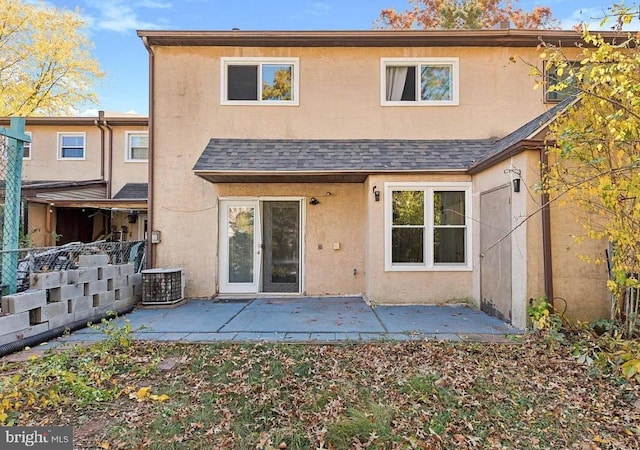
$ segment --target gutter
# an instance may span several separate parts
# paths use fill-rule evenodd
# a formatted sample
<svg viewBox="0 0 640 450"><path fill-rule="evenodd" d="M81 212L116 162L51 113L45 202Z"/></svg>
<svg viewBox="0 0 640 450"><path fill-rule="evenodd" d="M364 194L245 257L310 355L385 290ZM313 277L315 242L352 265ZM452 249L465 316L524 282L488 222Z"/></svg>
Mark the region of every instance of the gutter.
<svg viewBox="0 0 640 450"><path fill-rule="evenodd" d="M148 142L148 170L147 219L146 257L147 261L147 268L155 268L154 261L155 251L151 238L151 232L154 228L154 205L153 201L154 183L154 113L154 52L148 40L147 36L140 36L145 47L149 54L149 89L148 134L149 139Z"/></svg>

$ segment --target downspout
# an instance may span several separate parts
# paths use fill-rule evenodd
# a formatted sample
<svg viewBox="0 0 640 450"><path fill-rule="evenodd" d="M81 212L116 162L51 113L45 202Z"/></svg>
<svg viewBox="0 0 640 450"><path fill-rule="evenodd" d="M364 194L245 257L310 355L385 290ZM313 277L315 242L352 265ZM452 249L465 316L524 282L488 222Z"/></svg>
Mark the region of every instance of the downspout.
<svg viewBox="0 0 640 450"><path fill-rule="evenodd" d="M98 119L94 122L96 126L100 129L100 170L100 178L102 181L106 181L105 176L105 127L100 123L104 121L104 111L100 110L98 113ZM108 223L103 215L102 225L106 233L109 228L110 228L111 223L109 219ZM107 187L106 198L109 199L110 198L108 184Z"/></svg>
<svg viewBox="0 0 640 450"><path fill-rule="evenodd" d="M554 309L553 269L552 264L551 231L551 224L549 198L549 194L545 192L541 196L542 206L542 237L544 290L547 301L551 306L552 310ZM548 154L545 148L541 148L541 178L543 179L547 169L548 163Z"/></svg>
<svg viewBox="0 0 640 450"><path fill-rule="evenodd" d="M153 193L154 171L154 130L153 125L154 103L154 53L152 48L149 44L146 36L142 36L142 41L149 54L149 90L148 94L149 98L148 129L148 133L149 139L148 143L149 147L148 152L148 183L147 206L147 239L146 237L147 268L154 268L154 249L151 238L152 232L154 228L153 224L154 212Z"/></svg>
<svg viewBox="0 0 640 450"><path fill-rule="evenodd" d="M113 131L112 127L108 124L107 120L103 118L102 125L108 129L109 133L109 149L108 154L109 158L108 165L107 195L107 199L112 199L112 184L113 162Z"/></svg>
<svg viewBox="0 0 640 450"><path fill-rule="evenodd" d="M101 160L100 167L100 179L105 182L105 131L103 127L100 122L103 121L104 115L104 111L100 110L98 113L98 120L94 121L94 123L100 130L100 137L101 135L100 144L100 156Z"/></svg>

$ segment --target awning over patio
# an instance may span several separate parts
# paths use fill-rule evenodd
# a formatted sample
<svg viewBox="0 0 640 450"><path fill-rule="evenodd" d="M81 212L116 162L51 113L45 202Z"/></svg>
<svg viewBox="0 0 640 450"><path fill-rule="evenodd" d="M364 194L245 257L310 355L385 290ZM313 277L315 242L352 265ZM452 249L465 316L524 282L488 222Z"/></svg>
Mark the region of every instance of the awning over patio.
<svg viewBox="0 0 640 450"><path fill-rule="evenodd" d="M196 175L214 183L279 182L329 182L362 183L370 173L412 173L463 172L493 148L494 140L315 140L261 139L211 139L193 169Z"/></svg>

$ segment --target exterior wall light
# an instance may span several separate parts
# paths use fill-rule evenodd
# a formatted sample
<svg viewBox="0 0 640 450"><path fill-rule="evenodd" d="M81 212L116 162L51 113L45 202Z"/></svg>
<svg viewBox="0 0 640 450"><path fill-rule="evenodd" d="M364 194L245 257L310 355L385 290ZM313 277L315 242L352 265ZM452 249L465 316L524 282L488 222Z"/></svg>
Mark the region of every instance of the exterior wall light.
<svg viewBox="0 0 640 450"><path fill-rule="evenodd" d="M317 201L317 198L313 197L312 196L309 203L312 205L316 205L320 203L318 199Z"/></svg>
<svg viewBox="0 0 640 450"><path fill-rule="evenodd" d="M374 186L372 190L372 191L374 195L375 201L378 202L380 201L380 192L381 191L377 190L377 186Z"/></svg>

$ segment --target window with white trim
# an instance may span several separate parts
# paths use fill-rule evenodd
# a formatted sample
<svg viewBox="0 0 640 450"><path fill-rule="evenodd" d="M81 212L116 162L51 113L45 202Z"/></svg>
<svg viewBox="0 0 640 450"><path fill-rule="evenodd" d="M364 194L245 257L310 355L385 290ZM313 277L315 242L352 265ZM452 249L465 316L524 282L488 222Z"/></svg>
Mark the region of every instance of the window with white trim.
<svg viewBox="0 0 640 450"><path fill-rule="evenodd" d="M545 95L545 103L558 103L563 101L568 98L577 94L578 90L576 86L577 81L573 75L571 74L572 70L577 69L580 63L576 61L568 61L569 66L562 69L558 68L545 60L544 65ZM553 89L549 90L550 87L557 85L561 83L567 85L564 89L558 90Z"/></svg>
<svg viewBox="0 0 640 450"><path fill-rule="evenodd" d="M281 105L298 105L299 79L299 58L254 58L221 58L221 65L222 69L221 104L242 104L251 105L258 104Z"/></svg>
<svg viewBox="0 0 640 450"><path fill-rule="evenodd" d="M23 142L23 160L31 160L31 142ZM9 144L9 138L5 136L0 136L0 151L7 151ZM32 133L28 131L25 131L24 134L30 137L32 136Z"/></svg>
<svg viewBox="0 0 640 450"><path fill-rule="evenodd" d="M31 153L32 143L33 142L23 142L23 159L26 160L30 160L32 155ZM32 132L28 131L26 131L23 133L31 138L32 138Z"/></svg>
<svg viewBox="0 0 640 450"><path fill-rule="evenodd" d="M147 132L127 132L126 135L127 142L126 149L126 162L146 162L148 159L148 149L149 145L148 134Z"/></svg>
<svg viewBox="0 0 640 450"><path fill-rule="evenodd" d="M85 159L85 133L58 133L58 159L73 160L81 160Z"/></svg>
<svg viewBox="0 0 640 450"><path fill-rule="evenodd" d="M471 189L469 183L386 183L385 222L385 270L471 270L470 255L470 201Z"/></svg>
<svg viewBox="0 0 640 450"><path fill-rule="evenodd" d="M459 58L406 58L398 59L382 58L381 63L381 104L388 106L404 106L411 105L434 106L450 106L459 104L459 96L458 92L459 78L458 72Z"/></svg>

